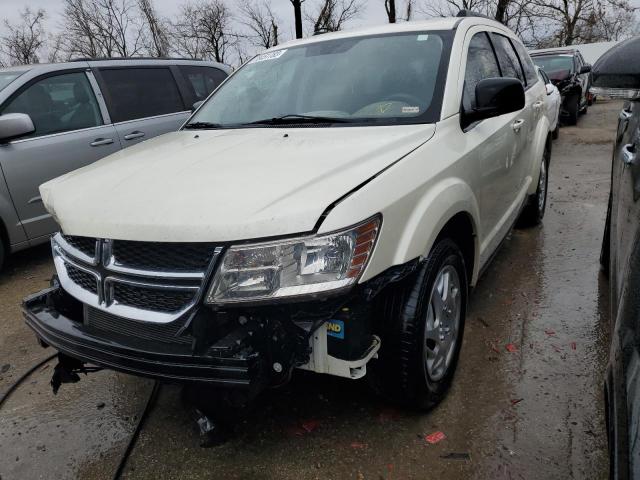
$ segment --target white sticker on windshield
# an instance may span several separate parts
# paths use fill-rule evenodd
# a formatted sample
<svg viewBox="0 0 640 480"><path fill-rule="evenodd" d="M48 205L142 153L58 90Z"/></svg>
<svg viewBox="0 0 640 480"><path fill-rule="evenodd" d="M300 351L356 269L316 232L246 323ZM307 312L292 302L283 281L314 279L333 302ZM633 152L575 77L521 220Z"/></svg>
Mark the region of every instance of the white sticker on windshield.
<svg viewBox="0 0 640 480"><path fill-rule="evenodd" d="M419 113L420 109L418 106L406 106L402 107L402 113L410 114L414 114Z"/></svg>
<svg viewBox="0 0 640 480"><path fill-rule="evenodd" d="M269 52L265 53L254 58L251 62L252 63L262 62L265 61L274 60L280 58L285 52L286 54L287 49L282 49L277 51Z"/></svg>
<svg viewBox="0 0 640 480"><path fill-rule="evenodd" d="M422 34L417 36L417 41L427 41L429 37L429 35L427 34Z"/></svg>

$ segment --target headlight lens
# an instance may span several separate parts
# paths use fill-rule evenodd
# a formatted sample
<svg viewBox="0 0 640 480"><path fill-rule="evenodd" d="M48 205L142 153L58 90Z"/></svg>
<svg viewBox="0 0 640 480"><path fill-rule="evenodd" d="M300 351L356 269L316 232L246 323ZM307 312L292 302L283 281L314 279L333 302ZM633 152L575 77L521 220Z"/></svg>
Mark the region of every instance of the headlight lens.
<svg viewBox="0 0 640 480"><path fill-rule="evenodd" d="M319 236L313 236L252 245L235 246L226 251L206 298L206 302L220 304L271 299L303 295L340 289L355 284L366 266L376 240L380 226L380 217L375 217L343 231Z"/></svg>

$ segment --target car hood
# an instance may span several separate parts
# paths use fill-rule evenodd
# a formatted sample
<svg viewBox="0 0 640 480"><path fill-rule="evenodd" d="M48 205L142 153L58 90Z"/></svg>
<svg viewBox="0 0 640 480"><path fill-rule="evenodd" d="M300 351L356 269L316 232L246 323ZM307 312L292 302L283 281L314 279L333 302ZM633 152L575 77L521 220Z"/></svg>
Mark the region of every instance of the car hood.
<svg viewBox="0 0 640 480"><path fill-rule="evenodd" d="M127 240L180 242L227 241L310 232L327 207L431 138L435 131L435 125L404 125L399 126L318 128L260 128L233 130L181 131L167 134L126 149L87 166L41 185L40 190L44 204L66 234Z"/></svg>

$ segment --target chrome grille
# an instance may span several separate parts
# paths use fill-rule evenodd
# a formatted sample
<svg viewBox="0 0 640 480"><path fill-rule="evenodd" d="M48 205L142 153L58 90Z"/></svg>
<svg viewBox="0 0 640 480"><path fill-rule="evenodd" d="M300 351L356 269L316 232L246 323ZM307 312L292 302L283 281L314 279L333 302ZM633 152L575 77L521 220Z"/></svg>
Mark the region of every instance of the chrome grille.
<svg viewBox="0 0 640 480"><path fill-rule="evenodd" d="M180 343L189 344L193 340L191 336L182 333L185 325L184 321L178 320L173 322L162 324L156 324L145 322L136 321L110 314L92 307L88 307L85 314L85 323L90 327L98 330L115 333L120 335L167 343Z"/></svg>
<svg viewBox="0 0 640 480"><path fill-rule="evenodd" d="M57 234L51 239L55 265L63 288L74 297L93 308L126 319L163 324L175 321L192 308L201 297L209 275L222 248L213 244L138 242L115 240L103 240ZM89 247L92 243L96 245L92 253Z"/></svg>

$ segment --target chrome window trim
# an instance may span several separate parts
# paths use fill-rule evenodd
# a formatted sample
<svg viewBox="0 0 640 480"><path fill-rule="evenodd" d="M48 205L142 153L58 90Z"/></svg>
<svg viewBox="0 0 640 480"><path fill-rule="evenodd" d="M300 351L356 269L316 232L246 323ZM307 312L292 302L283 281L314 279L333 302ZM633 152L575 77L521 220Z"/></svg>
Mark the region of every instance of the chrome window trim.
<svg viewBox="0 0 640 480"><path fill-rule="evenodd" d="M184 114L189 114L192 112L189 110L184 110L186 111L181 111L164 114L154 116L137 118L120 122L114 123L112 124L116 127L140 121L156 119L173 116Z"/></svg>

